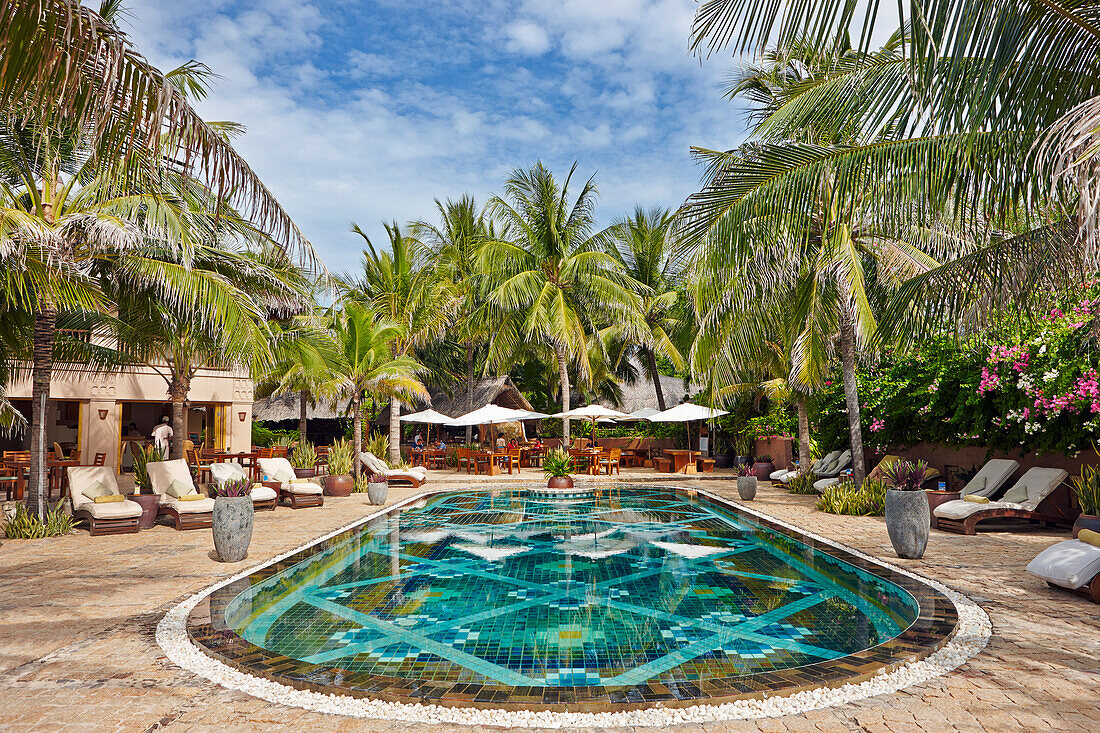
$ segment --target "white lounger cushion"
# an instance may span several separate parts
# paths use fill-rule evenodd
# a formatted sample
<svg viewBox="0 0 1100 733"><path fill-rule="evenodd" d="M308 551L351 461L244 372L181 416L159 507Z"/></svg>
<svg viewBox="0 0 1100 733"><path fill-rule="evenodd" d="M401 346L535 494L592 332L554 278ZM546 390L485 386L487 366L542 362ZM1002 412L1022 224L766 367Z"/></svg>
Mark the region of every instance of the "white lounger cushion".
<svg viewBox="0 0 1100 733"><path fill-rule="evenodd" d="M322 487L312 482L304 482L302 483L284 483L282 489L290 493L302 495L318 495L323 493Z"/></svg>
<svg viewBox="0 0 1100 733"><path fill-rule="evenodd" d="M250 492L250 496L254 503L272 500L277 498L277 492L273 489L269 487L261 485L255 485L253 489Z"/></svg>
<svg viewBox="0 0 1100 733"><path fill-rule="evenodd" d="M214 482L220 485L233 480L247 479L248 477L244 467L240 464L235 462L221 462L210 464L210 472Z"/></svg>
<svg viewBox="0 0 1100 733"><path fill-rule="evenodd" d="M181 514L192 514L213 512L215 503L214 499L207 497L199 500L185 501L181 501L169 496L163 496L161 502L163 506L167 506L175 510Z"/></svg>
<svg viewBox="0 0 1100 733"><path fill-rule="evenodd" d="M363 466L373 473L391 478L396 477L411 476L417 478L420 482L425 481L428 477L428 470L422 466L412 467L404 469L390 469L386 463L368 451L364 451L360 453L360 459Z"/></svg>
<svg viewBox="0 0 1100 733"><path fill-rule="evenodd" d="M1020 479L1005 495L1011 498L1019 498L1023 501L998 501L986 503L979 503L960 500L946 502L938 506L934 512L935 517L962 520L980 511L992 509L1009 509L1029 511L1035 511L1039 504L1062 483L1068 475L1067 471L1060 469L1032 467Z"/></svg>
<svg viewBox="0 0 1100 733"><path fill-rule="evenodd" d="M1009 459L992 459L986 463L961 491L961 495L974 495L990 497L1009 479L1019 466L1017 461Z"/></svg>
<svg viewBox="0 0 1100 733"><path fill-rule="evenodd" d="M1087 584L1100 573L1100 548L1077 540L1067 540L1049 547L1033 559L1026 568L1027 572L1056 585L1076 590Z"/></svg>
<svg viewBox="0 0 1100 733"><path fill-rule="evenodd" d="M137 517L142 514L142 507L134 501L126 500L121 502L98 503L92 502L85 503L76 508L82 511L87 511L94 519L115 519Z"/></svg>
<svg viewBox="0 0 1100 733"><path fill-rule="evenodd" d="M180 501L166 493L168 489L174 482L190 488L189 494L199 493L195 487L189 468L185 460L181 459L148 463L146 468L154 493L159 494L161 505L171 507L182 513L200 513L213 511L213 500L208 498L203 500L187 501Z"/></svg>
<svg viewBox="0 0 1100 733"><path fill-rule="evenodd" d="M769 477L771 481L778 481L786 474L792 471L789 469L780 469L771 473Z"/></svg>
<svg viewBox="0 0 1100 733"><path fill-rule="evenodd" d="M840 483L840 477L833 477L831 478L825 478L814 482L813 486L816 491L820 493L821 491L830 486Z"/></svg>
<svg viewBox="0 0 1100 733"><path fill-rule="evenodd" d="M70 496L74 510L89 509L89 505L101 506L108 506L108 504L95 505L95 501L81 493L87 488L97 481L114 494L120 494L115 474L114 469L103 466L69 466L67 470ZM136 502L127 501L127 503L140 507Z"/></svg>
<svg viewBox="0 0 1100 733"><path fill-rule="evenodd" d="M263 481L269 481L278 482L284 484L296 477L293 467L287 459L279 457L280 458L262 458L258 459L257 464Z"/></svg>

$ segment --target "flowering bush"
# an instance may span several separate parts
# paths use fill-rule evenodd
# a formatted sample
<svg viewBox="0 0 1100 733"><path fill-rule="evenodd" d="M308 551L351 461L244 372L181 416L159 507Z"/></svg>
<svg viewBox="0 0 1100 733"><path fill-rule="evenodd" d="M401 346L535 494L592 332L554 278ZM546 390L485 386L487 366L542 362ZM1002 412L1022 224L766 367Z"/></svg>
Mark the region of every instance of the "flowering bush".
<svg viewBox="0 0 1100 733"><path fill-rule="evenodd" d="M993 323L987 332L962 342L946 337L932 338L907 355L884 354L876 363L862 367L857 374L866 444L873 447L906 446L921 442L980 445L1002 450L1016 448L1072 454L1100 439L1100 355L1095 344L1100 324L1100 287L1094 285L1065 297L1060 305L1038 317ZM842 386L837 379L815 400L814 428L823 446L840 446L848 443Z"/></svg>

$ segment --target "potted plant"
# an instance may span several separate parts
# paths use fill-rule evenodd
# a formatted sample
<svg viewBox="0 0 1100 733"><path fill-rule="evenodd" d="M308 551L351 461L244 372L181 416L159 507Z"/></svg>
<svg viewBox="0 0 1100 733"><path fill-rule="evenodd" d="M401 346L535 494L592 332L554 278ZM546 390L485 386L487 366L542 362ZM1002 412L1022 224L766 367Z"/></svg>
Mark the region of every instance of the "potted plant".
<svg viewBox="0 0 1100 733"><path fill-rule="evenodd" d="M312 444L307 441L303 441L296 446L290 454L289 460L294 469L297 478L313 478L316 474L317 453Z"/></svg>
<svg viewBox="0 0 1100 733"><path fill-rule="evenodd" d="M755 477L760 480L769 480L771 474L776 470L770 455L765 454L760 456L756 457L752 465L752 472Z"/></svg>
<svg viewBox="0 0 1100 733"><path fill-rule="evenodd" d="M1100 531L1100 469L1086 465L1081 466L1081 475L1072 479L1071 484L1076 494L1081 513L1075 521L1073 527L1073 537L1077 537L1080 530L1085 529Z"/></svg>
<svg viewBox="0 0 1100 733"><path fill-rule="evenodd" d="M739 464L735 469L737 476L737 489L739 497L744 501L750 501L754 499L756 495L758 486L758 478L753 472L747 464Z"/></svg>
<svg viewBox="0 0 1100 733"><path fill-rule="evenodd" d="M350 441L346 439L337 439L329 449L328 458L328 473L323 480L325 494L331 496L345 497L350 495L354 487L354 482L351 474L354 458L353 448Z"/></svg>
<svg viewBox="0 0 1100 733"><path fill-rule="evenodd" d="M732 443L735 453L735 465L748 465L750 462L750 454L752 443L752 436L748 429L744 427L734 435Z"/></svg>
<svg viewBox="0 0 1100 733"><path fill-rule="evenodd" d="M896 554L901 558L916 559L922 558L926 548L930 527L930 512L927 498L921 488L926 476L927 464L923 461L912 462L900 460L887 465L883 472L889 488L886 493L885 504L885 514L888 533Z"/></svg>
<svg viewBox="0 0 1100 733"><path fill-rule="evenodd" d="M381 474L365 474L360 476L360 481L366 484L366 491L369 503L373 505L383 505L387 501L388 495L388 484L387 477Z"/></svg>
<svg viewBox="0 0 1100 733"><path fill-rule="evenodd" d="M221 561L232 563L241 561L246 558L252 535L254 519L254 509L251 494L252 483L247 479L236 479L222 483L216 490L212 520L212 531L215 548Z"/></svg>
<svg viewBox="0 0 1100 733"><path fill-rule="evenodd" d="M553 489L567 489L575 486L571 476L573 465L572 457L562 449L558 448L548 452L543 461L544 476L548 479L547 487Z"/></svg>

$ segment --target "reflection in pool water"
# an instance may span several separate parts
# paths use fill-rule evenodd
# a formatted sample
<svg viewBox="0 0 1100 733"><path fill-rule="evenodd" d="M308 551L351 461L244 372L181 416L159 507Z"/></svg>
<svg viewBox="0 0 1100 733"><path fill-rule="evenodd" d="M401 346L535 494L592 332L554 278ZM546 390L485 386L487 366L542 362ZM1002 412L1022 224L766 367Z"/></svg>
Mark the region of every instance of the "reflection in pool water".
<svg viewBox="0 0 1100 733"><path fill-rule="evenodd" d="M464 682L484 698L488 690L507 695L570 688L582 695L618 688L642 701L655 685L690 690L688 697L707 696L697 689L742 680L733 690L749 691L787 682L760 675L835 660L894 638L916 620L919 606L910 593L885 579L817 550L717 503L675 490L656 488L604 488L568 495L534 491L467 491L436 495L418 507L379 519L328 542L272 572L259 573L225 607L224 626L271 655L297 661L300 675L328 686L394 680L404 689L456 689Z"/></svg>

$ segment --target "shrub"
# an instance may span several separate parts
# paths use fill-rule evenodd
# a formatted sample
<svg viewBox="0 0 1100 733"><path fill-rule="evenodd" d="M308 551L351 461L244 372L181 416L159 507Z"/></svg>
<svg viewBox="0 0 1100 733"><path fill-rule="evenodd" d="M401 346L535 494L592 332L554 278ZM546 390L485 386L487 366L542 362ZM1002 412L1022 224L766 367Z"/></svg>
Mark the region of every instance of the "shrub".
<svg viewBox="0 0 1100 733"><path fill-rule="evenodd" d="M569 477L573 470L573 462L572 457L562 449L558 448L548 452L543 461L544 474L547 479L557 477Z"/></svg>
<svg viewBox="0 0 1100 733"><path fill-rule="evenodd" d="M246 478L240 479L233 479L220 484L216 488L216 496L228 498L237 498L249 496L251 492L252 482Z"/></svg>
<svg viewBox="0 0 1100 733"><path fill-rule="evenodd" d="M1071 482L1079 503L1082 513L1093 515L1100 515L1100 469L1083 464L1081 475L1073 478Z"/></svg>
<svg viewBox="0 0 1100 733"><path fill-rule="evenodd" d="M389 448L389 437L385 433L376 431L370 435L368 439L364 440L363 446L363 450L371 453L382 460L386 461Z"/></svg>
<svg viewBox="0 0 1100 733"><path fill-rule="evenodd" d="M139 493L152 493L152 487L147 471L147 464L151 462L160 462L165 460L165 454L154 445L142 447L132 443L131 450L133 461L133 468L135 485Z"/></svg>
<svg viewBox="0 0 1100 733"><path fill-rule="evenodd" d="M866 516L883 516L885 509L885 494L889 487L884 481L873 479L865 480L863 487L857 489L851 480L846 480L825 488L822 492L817 507L824 512L843 515Z"/></svg>
<svg viewBox="0 0 1100 733"><path fill-rule="evenodd" d="M328 469L330 474L335 475L347 475L351 473L355 457L351 441L344 439L337 439L329 449L328 456Z"/></svg>
<svg viewBox="0 0 1100 733"><path fill-rule="evenodd" d="M819 479L818 475L810 471L806 471L796 476L787 486L788 492L793 494L810 495L817 493L813 486L814 482Z"/></svg>
<svg viewBox="0 0 1100 733"><path fill-rule="evenodd" d="M64 500L59 500L55 505L47 510L45 523L41 521L27 510L26 505L21 503L17 505L13 514L4 520L4 536L8 539L35 539L65 535L73 532L74 524L72 517L63 510Z"/></svg>
<svg viewBox="0 0 1100 733"><path fill-rule="evenodd" d="M297 445L290 454L290 462L295 468L306 469L314 468L318 460L316 450L310 442L306 441Z"/></svg>

